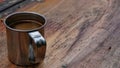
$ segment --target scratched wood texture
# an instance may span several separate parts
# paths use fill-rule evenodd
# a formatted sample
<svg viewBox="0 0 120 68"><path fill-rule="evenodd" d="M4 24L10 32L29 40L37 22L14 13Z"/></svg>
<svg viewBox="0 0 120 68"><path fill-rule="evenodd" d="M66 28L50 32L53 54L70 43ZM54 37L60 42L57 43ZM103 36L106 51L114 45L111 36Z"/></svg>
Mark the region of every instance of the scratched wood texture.
<svg viewBox="0 0 120 68"><path fill-rule="evenodd" d="M46 26L45 27L45 35L47 42L47 50L45 59L42 64L41 64L34 66L28 67L24 67L16 66L8 61L7 56L6 38L5 33L5 27L1 26L2 23L0 23L0 68L120 68L120 0L45 0L44 2L40 3L33 3L23 8L18 10L19 11L30 11L37 12L43 14L47 17L48 22Z"/></svg>

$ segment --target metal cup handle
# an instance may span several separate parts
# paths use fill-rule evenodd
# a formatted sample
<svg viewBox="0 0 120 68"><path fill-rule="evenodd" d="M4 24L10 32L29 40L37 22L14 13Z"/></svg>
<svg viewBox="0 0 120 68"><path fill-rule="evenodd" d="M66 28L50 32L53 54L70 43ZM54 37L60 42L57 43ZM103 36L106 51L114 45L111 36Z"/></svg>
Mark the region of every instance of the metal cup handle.
<svg viewBox="0 0 120 68"><path fill-rule="evenodd" d="M29 56L29 61L32 63L36 62L35 61L34 48L33 50L32 40L33 40L35 44L36 44L38 48L44 45L46 45L46 41L42 35L37 31L33 31L35 32L29 32L28 35L29 35L31 39L30 38L29 50L29 54L28 58Z"/></svg>

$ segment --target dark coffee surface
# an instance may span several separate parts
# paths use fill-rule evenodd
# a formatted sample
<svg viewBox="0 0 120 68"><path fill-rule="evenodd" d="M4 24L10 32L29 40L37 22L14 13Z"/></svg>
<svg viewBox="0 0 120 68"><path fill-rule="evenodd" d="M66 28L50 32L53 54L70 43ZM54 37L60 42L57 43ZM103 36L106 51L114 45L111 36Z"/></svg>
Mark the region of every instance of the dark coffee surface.
<svg viewBox="0 0 120 68"><path fill-rule="evenodd" d="M36 21L30 20L22 20L17 22L16 22L10 25L11 28L22 30L29 30L41 27L42 25L42 24Z"/></svg>

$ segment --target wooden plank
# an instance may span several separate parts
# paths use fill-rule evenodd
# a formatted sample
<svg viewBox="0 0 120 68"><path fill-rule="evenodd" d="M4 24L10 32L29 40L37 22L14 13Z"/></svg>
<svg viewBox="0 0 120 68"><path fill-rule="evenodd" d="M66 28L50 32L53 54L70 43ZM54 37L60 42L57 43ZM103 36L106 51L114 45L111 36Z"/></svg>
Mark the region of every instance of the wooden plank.
<svg viewBox="0 0 120 68"><path fill-rule="evenodd" d="M18 10L19 11L32 11L44 14L47 18L48 22L45 28L45 36L47 40L47 48L45 60L44 59L43 63L37 66L25 67L16 66L10 63L7 59L6 54L7 56L6 49L6 42L0 44L0 49L5 48L1 50L1 56L5 56L6 57L1 57L2 63L0 63L0 67L5 68L53 68L120 68L120 58L119 60L120 53L120 49L119 45L120 45L119 41L120 39L119 34L120 36L120 26L119 28L120 22L120 5L119 7L120 1L118 0L59 0L46 0L45 2L41 3L34 3L22 9ZM0 34L1 39L0 41L3 42L3 39L5 42L5 36L3 36L2 38ZM2 46L2 44L5 44L5 47Z"/></svg>

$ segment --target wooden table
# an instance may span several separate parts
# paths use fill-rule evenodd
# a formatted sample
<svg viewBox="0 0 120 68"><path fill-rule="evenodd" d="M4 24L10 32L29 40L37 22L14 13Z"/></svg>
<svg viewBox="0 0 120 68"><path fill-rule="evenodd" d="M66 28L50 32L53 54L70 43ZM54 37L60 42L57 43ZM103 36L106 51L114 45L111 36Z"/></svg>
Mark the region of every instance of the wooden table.
<svg viewBox="0 0 120 68"><path fill-rule="evenodd" d="M4 23L0 23L0 68L120 68L120 0L45 0L44 2L40 3L33 3L23 8L18 10L19 11L30 11L37 12L43 14L47 17L48 22L45 28L45 35L47 42L47 50L45 59L42 64L37 65L39 66L23 67L17 66L9 62L7 56L7 47L6 42L5 27L1 26Z"/></svg>

